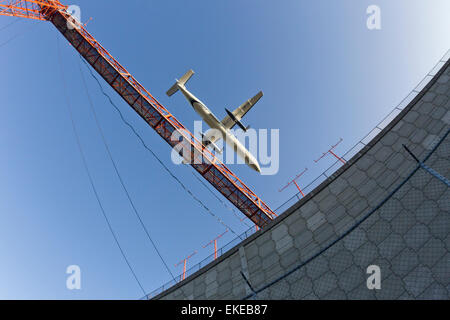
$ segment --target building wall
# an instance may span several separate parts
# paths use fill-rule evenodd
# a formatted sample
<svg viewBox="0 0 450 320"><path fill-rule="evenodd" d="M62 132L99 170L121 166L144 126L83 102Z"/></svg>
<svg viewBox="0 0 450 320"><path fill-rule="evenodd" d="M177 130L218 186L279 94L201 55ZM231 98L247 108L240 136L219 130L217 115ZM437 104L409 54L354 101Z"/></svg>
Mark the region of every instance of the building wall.
<svg viewBox="0 0 450 320"><path fill-rule="evenodd" d="M450 69L448 61L441 70L413 101L375 138L346 164L313 191L281 215L263 230L258 232L207 266L158 296L154 299L244 299L253 293L240 273L245 274L254 291L266 287L251 299L396 299L400 298L431 299L449 299L450 292L450 188L441 181L422 169L417 169L417 164L405 151L402 144L406 145L422 160L443 140L425 163L444 176L450 177L450 135L443 139L450 127ZM367 267L375 264L381 269L381 290L371 290L367 289ZM283 275L297 267L290 275ZM283 276L281 280L271 284L275 280Z"/></svg>

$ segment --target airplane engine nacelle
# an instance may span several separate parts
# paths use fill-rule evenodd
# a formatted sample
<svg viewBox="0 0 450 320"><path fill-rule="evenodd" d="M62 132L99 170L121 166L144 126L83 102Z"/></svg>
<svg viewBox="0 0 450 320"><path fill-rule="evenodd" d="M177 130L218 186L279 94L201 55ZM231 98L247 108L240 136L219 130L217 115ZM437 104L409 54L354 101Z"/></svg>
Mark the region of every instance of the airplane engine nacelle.
<svg viewBox="0 0 450 320"><path fill-rule="evenodd" d="M216 144L207 139L207 138L204 133L200 132L199 132L202 138L202 142L205 147L212 146L213 149L220 154L222 154L223 150L219 148Z"/></svg>
<svg viewBox="0 0 450 320"><path fill-rule="evenodd" d="M233 113L226 108L225 109L225 110L228 115L236 125L238 125L245 133L250 127L251 126L245 127L242 123L242 122L237 119Z"/></svg>

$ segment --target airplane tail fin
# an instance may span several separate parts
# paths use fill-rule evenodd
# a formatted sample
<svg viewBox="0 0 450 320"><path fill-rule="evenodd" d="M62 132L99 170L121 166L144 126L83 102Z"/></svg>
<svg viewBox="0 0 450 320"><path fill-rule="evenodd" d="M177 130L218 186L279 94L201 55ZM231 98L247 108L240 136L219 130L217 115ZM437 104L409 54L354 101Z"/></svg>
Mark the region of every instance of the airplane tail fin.
<svg viewBox="0 0 450 320"><path fill-rule="evenodd" d="M188 81L194 74L194 72L192 69L187 72L178 80L176 82L167 92L166 94L170 97L171 96L179 90L179 85L184 86Z"/></svg>

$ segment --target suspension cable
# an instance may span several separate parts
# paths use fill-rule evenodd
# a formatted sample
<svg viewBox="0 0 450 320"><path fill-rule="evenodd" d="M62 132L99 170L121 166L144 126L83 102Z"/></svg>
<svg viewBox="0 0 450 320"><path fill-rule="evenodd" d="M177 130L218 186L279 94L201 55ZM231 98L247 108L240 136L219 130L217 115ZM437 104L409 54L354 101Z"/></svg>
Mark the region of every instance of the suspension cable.
<svg viewBox="0 0 450 320"><path fill-rule="evenodd" d="M110 149L101 126L96 112L91 98L85 78L82 71L81 65L79 62L79 68L82 80L86 93L87 97L89 101L90 108L94 118L100 135L104 145L106 149L110 160L118 177L121 184L130 204L134 212L153 247L167 270L171 277L175 280L175 278L161 254L156 245L142 219L131 197L129 192L119 171L116 163L112 156Z"/></svg>
<svg viewBox="0 0 450 320"><path fill-rule="evenodd" d="M0 28L0 31L2 31L13 25L18 22L23 20L22 18L18 18L16 19L11 22Z"/></svg>
<svg viewBox="0 0 450 320"><path fill-rule="evenodd" d="M28 32L34 25L33 23L26 28L20 32L18 33L17 33L5 41L1 43L0 44L0 48L5 46L14 40L18 38ZM1 29L0 30L0 31L5 29L10 26L14 24L15 23L14 20L13 23L8 24L10 25L7 25Z"/></svg>
<svg viewBox="0 0 450 320"><path fill-rule="evenodd" d="M110 232L114 239L117 246L129 269L140 288L145 296L146 292L138 278L125 253L119 242L117 235L114 231L101 201L88 166L86 158L83 150L78 132L76 128L71 105L67 90L67 86L65 78L59 41L59 37L57 37L58 55L58 59L60 67L61 76L63 84L66 103L71 122L72 127L80 155L91 186L103 216L106 222Z"/></svg>
<svg viewBox="0 0 450 320"><path fill-rule="evenodd" d="M213 192L205 182L200 179L194 170L192 170L192 173L197 180L215 197L218 201L222 203L222 204L226 209L230 210L237 219L244 224L249 228L251 228L251 226L247 224L247 222L239 217L235 210L229 206Z"/></svg>
<svg viewBox="0 0 450 320"><path fill-rule="evenodd" d="M115 103L114 103L109 95L105 91L103 87L98 79L92 71L92 70L86 61L85 61L80 54L80 58L88 69L92 78L96 81L103 95L107 98L109 102L114 108L118 113L120 117L124 124L130 128L134 134L139 140L146 150L148 150L152 155L161 165L170 176L177 181L180 186L197 202L204 208L206 212L217 220L221 224L226 228L227 228L234 234L238 237L242 239L240 234L238 234L230 227L208 207L197 197L193 194L191 190L186 187L182 182L164 163L156 154L151 148L147 146L143 139L135 129L124 117L122 113Z"/></svg>

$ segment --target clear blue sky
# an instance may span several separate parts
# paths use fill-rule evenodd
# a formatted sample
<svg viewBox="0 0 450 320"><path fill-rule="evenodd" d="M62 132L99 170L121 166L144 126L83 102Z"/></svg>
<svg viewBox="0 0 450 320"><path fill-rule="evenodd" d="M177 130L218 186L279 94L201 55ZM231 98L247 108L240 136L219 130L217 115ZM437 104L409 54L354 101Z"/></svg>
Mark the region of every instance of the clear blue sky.
<svg viewBox="0 0 450 320"><path fill-rule="evenodd" d="M279 194L278 189L306 166L310 169L300 183L309 181L332 163L331 157L316 164L312 162L340 138L345 139L336 151L345 151L363 136L411 91L449 48L450 4L447 0L424 1L310 1L292 0L278 1L246 0L210 1L78 0L84 22L93 17L87 28L151 93L189 128L198 117L180 94L168 99L164 93L182 73L191 68L197 72L188 87L221 118L225 108L236 107L261 89L266 94L243 121L255 128L280 128L280 172L273 176L260 176L243 165L230 167L274 209L296 192L291 188ZM58 31L49 23L23 20L0 32L0 44L14 36L8 44L0 47L2 70L0 78L2 101L0 122L0 298L87 299L95 298L134 299L142 296L106 226L82 165L65 103L57 56ZM115 160L145 223L174 274L182 272L173 265L196 249L200 252L189 262L194 264L211 253L212 248L202 249L202 245L224 231L223 226L205 212L161 167L139 143L101 94L91 78L87 78L96 109ZM123 247L145 289L149 292L170 279L135 217L110 163L91 114L78 69L79 59L73 48L60 36L61 50L75 118L89 165L107 213ZM189 167L177 167L170 162L170 147L111 90L107 91L145 140L194 193L235 230L242 233L246 228L209 193L193 176ZM382 30L372 32L366 28L366 7L375 3L381 7ZM66 290L66 267L73 264L81 266L82 290ZM0 29L15 18L0 16ZM234 236L229 231L220 242L219 246L231 240Z"/></svg>

